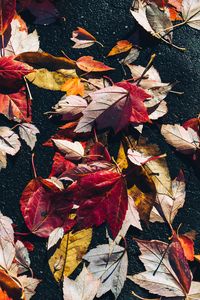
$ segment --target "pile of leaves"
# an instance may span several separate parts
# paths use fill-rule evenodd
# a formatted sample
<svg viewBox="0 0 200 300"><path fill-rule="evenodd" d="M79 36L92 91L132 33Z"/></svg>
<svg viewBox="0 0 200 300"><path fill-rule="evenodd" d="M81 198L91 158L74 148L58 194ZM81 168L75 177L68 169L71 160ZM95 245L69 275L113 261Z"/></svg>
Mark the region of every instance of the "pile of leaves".
<svg viewBox="0 0 200 300"><path fill-rule="evenodd" d="M134 64L142 49L128 40L119 40L106 56L111 57L124 54L124 58L118 64L125 71L124 79L119 82L113 82L109 75L116 70L91 56L81 56L76 61L65 55L57 57L45 52L40 47L39 37L36 30L30 33L25 22L22 18L27 11L32 14L33 23L47 25L57 20L59 16L53 2L48 0L15 1L0 0L0 24L1 46L0 69L0 113L16 124L12 127L0 126L0 169L5 169L10 155L13 156L20 150L22 138L33 151L37 140L38 129L32 122L31 106L33 101L29 84L45 89L64 92L63 96L50 112L45 112L47 117L60 123L58 130L42 146L55 149L51 171L47 179L38 176L34 166L34 153L32 159L34 178L25 186L20 199L20 208L28 231L25 235L15 231L16 227L8 217L0 213L0 291L1 299L31 299L40 280L34 278L29 255L34 246L26 240L26 235L33 234L47 240L47 250L50 254L49 266L56 281L62 284L64 300L91 300L100 297L110 290L117 299L127 279L163 299L200 299L200 282L194 281L189 261L200 261L194 250L195 231L179 234L179 230L174 228L173 223L178 212L184 205L186 195L184 174L181 169L176 178L171 178L166 160L166 154L161 152L157 144L149 144L142 134L144 126L154 123L168 113L167 100L168 93L173 92L176 83L163 83L158 72L153 65L156 55L152 54L146 67ZM179 51L184 51L184 47L173 44L173 30L178 27L187 25L200 30L200 2L196 0L158 1L149 1L135 0L129 10L137 22L148 32L158 39ZM158 128L167 143L183 154L194 167L198 169L200 161L200 120L197 116L181 124L163 125ZM141 253L139 257L146 270L138 274L127 275L128 261L137 258L127 256L128 249L126 235L130 227L134 227L141 231L151 223L167 223L171 234L168 243L158 240L139 240L133 237ZM91 47L96 43L100 47L104 46L84 28L79 27L72 32L73 49L82 49ZM107 243L99 245L93 249L89 248L97 226L105 226ZM114 157L109 153L111 136L119 140L117 155ZM82 270L75 280L68 278L81 263Z"/></svg>

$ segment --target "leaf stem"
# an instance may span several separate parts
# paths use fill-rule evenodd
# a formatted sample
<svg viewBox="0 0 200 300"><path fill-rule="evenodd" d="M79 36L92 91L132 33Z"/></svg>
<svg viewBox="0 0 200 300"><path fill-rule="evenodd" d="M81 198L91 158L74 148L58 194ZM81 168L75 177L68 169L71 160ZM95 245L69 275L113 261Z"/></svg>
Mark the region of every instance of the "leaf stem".
<svg viewBox="0 0 200 300"><path fill-rule="evenodd" d="M155 52L154 54L152 54L150 59L147 65L139 79L136 84L138 86L142 80L144 76L148 71L151 67L156 56Z"/></svg>
<svg viewBox="0 0 200 300"><path fill-rule="evenodd" d="M35 154L33 152L32 154L32 165L34 176L36 179L38 177L37 174L35 166L34 161Z"/></svg>
<svg viewBox="0 0 200 300"><path fill-rule="evenodd" d="M144 298L138 295L133 291L132 290L132 295L136 297L141 300L159 300L162 298L153 298L155 299Z"/></svg>

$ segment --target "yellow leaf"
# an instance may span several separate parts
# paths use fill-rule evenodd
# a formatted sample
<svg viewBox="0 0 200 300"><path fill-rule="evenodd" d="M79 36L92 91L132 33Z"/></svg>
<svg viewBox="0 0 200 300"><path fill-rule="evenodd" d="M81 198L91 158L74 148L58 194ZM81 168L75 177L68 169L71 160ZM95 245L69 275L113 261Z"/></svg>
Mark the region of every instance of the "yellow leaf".
<svg viewBox="0 0 200 300"><path fill-rule="evenodd" d="M65 69L61 69L56 71L49 71L46 69L40 69L36 70L35 68L34 72L31 73L26 76L27 79L32 83L37 86L41 88L52 90L57 90L57 91L61 90L62 85L65 83L67 79L77 77L77 75L74 69L68 69L70 70Z"/></svg>
<svg viewBox="0 0 200 300"><path fill-rule="evenodd" d="M81 81L80 78L72 78L68 79L61 87L61 90L67 93L68 97L70 95L77 95L84 96L84 85Z"/></svg>
<svg viewBox="0 0 200 300"><path fill-rule="evenodd" d="M127 169L128 167L128 163L127 156L126 156L123 144L121 142L119 149L117 157L117 164L118 164L120 169Z"/></svg>
<svg viewBox="0 0 200 300"><path fill-rule="evenodd" d="M69 276L76 268L81 262L83 257L86 253L91 241L92 237L92 230L90 227L89 229L85 229L77 232L72 233L70 232L64 235L64 236L59 247L52 256L49 260L49 265L52 272L56 280L59 281L63 279L63 276Z"/></svg>

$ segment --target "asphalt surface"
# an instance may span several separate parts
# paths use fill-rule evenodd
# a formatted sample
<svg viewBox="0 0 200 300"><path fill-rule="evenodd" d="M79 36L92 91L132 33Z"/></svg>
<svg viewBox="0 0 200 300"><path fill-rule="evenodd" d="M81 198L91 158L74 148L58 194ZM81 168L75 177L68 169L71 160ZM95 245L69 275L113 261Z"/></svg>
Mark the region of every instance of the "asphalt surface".
<svg viewBox="0 0 200 300"><path fill-rule="evenodd" d="M92 55L97 59L102 60L117 40L130 38L136 44L144 48L137 63L145 66L150 58L151 53L156 53L157 57L154 64L160 73L161 77L164 82L180 81L176 89L185 93L181 96L170 94L167 98L169 112L161 121L165 123L181 123L190 118L197 116L199 111L200 79L200 47L199 32L187 26L176 30L174 34L174 41L177 45L186 47L187 51L183 53L162 43L153 40L136 24L129 11L132 0L89 0L64 0L58 2L57 6L62 16L67 19L48 26L30 26L30 30L37 29L41 39L41 49L55 55L61 55L61 50L74 59L82 55ZM178 174L180 167L184 170L187 182L187 191L186 204L175 219L175 227L182 223L181 231L185 232L193 229L200 233L200 186L199 181L190 163L182 156L174 152L172 148L165 143L156 126L150 126L145 129L144 135L149 137L150 141L159 144L162 153L166 152L171 175L173 179ZM20 196L28 181L33 177L31 165L31 153L28 147L22 142L22 150L13 158L8 157L8 168L0 173L0 208L2 212L12 218L18 226L18 232L26 230L19 207ZM49 110L60 98L63 93L44 90L32 86L33 104L33 122L41 131L35 151L35 161L37 172L40 176L47 177L50 170L53 153L51 149L42 147L42 143L50 137L56 131L57 125L48 119L43 113ZM46 250L46 240L31 235L28 239L35 244L35 249L31 256L32 266L35 277L42 279L33 300L62 300L61 288L54 280L48 267L48 256ZM127 238L128 246L129 263L128 274L134 274L144 269L138 258L138 250L132 239L132 235L146 239L158 239L167 240L170 234L166 225L153 224L148 228L144 227L143 233L134 230L130 230ZM83 27L95 35L98 40L105 45L105 49L97 45L84 50L74 50L70 41L71 33L78 26ZM118 300L136 299L131 294L132 289L142 296L147 296L147 294L131 282L127 280ZM116 59L105 59L105 63L117 68L117 72L109 73L113 80L118 81L123 79L123 72ZM95 231L92 247L107 241L103 237L106 230L103 226ZM200 239L198 236L195 245L196 252L200 254ZM104 300L114 299L110 292L99 299ZM2 116L0 122L1 126L11 124ZM196 273L195 278L199 279L200 274Z"/></svg>

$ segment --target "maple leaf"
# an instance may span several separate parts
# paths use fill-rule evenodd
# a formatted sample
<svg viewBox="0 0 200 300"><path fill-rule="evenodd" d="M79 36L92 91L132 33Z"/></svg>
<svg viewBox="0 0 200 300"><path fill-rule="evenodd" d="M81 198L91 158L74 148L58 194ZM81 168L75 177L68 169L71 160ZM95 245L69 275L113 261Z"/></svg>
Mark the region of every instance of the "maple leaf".
<svg viewBox="0 0 200 300"><path fill-rule="evenodd" d="M124 179L122 175L114 172L105 170L87 174L84 176L79 177L77 181L70 186L69 189L72 193L72 196L75 203L80 206L77 210L77 223L80 228L85 228L93 226L93 225L98 226L106 221L111 231L113 237L116 237L122 225L126 212L128 204L128 200L126 186Z"/></svg>
<svg viewBox="0 0 200 300"><path fill-rule="evenodd" d="M126 250L122 247L118 245L114 245L112 249L109 244L98 245L95 249L90 250L83 258L90 263L88 269L96 278L101 280L101 285L97 293L97 297L101 297L102 295L111 290L115 297L115 299L118 297L123 287L126 278L128 265L128 259Z"/></svg>
<svg viewBox="0 0 200 300"><path fill-rule="evenodd" d="M181 170L179 174L172 182L172 194L171 196L169 195L158 193L156 199L156 204L157 202L156 208L153 208L151 216L151 221L154 222L158 221L159 222L163 222L165 219L171 225L179 209L183 207L185 200L186 193L185 188L186 186L183 172Z"/></svg>
<svg viewBox="0 0 200 300"><path fill-rule="evenodd" d="M22 25L22 20L19 16L15 16L11 23L11 34L9 38L8 42L6 42L6 46L4 49L5 55L8 56L22 54L20 53L31 51L36 51L36 53L39 49L39 38L38 34L36 30L29 34L28 31L27 27Z"/></svg>
<svg viewBox="0 0 200 300"><path fill-rule="evenodd" d="M14 57L10 56L11 57L0 57L0 72L1 88L8 88L13 89L13 86L21 86L23 81L22 81L24 76L28 74L33 71L32 67L29 66L15 60L14 61Z"/></svg>
<svg viewBox="0 0 200 300"><path fill-rule="evenodd" d="M88 157L90 161L93 160L95 161L100 160L104 160L110 162L111 162L111 157L107 149L102 143L98 142L97 142L91 146L89 152Z"/></svg>
<svg viewBox="0 0 200 300"><path fill-rule="evenodd" d="M23 86L20 90L15 93L4 94L0 94L0 113L6 116L9 120L13 120L19 122L23 121L30 122L31 122L32 117L31 106L31 100L27 98L26 91L24 87Z"/></svg>
<svg viewBox="0 0 200 300"><path fill-rule="evenodd" d="M66 277L64 279L63 288L64 300L93 300L97 292L100 285L100 281L93 276L88 270L85 266L84 266L81 272L74 282L73 280L72 280Z"/></svg>
<svg viewBox="0 0 200 300"><path fill-rule="evenodd" d="M148 122L149 120L148 114L143 102L146 99L150 97L143 89L127 82L121 82L114 86L105 88L90 94L90 96L93 100L83 112L83 116L80 120L74 132L86 132L91 131L94 121L99 129L112 127L116 133L126 127L129 123L133 122L135 123Z"/></svg>
<svg viewBox="0 0 200 300"><path fill-rule="evenodd" d="M117 42L117 43L111 50L108 54L107 57L113 56L129 51L133 47L132 43L127 40L121 40Z"/></svg>
<svg viewBox="0 0 200 300"><path fill-rule="evenodd" d="M104 63L94 60L95 59L91 56L81 56L76 62L77 67L83 71L88 72L103 72L113 70L115 69L108 66L107 67Z"/></svg>
<svg viewBox="0 0 200 300"><path fill-rule="evenodd" d="M95 43L99 43L100 44L93 35L91 35L88 31L83 28L79 27L76 27L78 28L74 31L73 31L71 40L75 43L73 46L73 48L77 48L77 49L90 47L91 46Z"/></svg>
<svg viewBox="0 0 200 300"><path fill-rule="evenodd" d="M1 0L0 3L0 35L3 35L6 30L10 24L14 16L15 12L16 4L16 0Z"/></svg>
<svg viewBox="0 0 200 300"><path fill-rule="evenodd" d="M86 252L91 242L92 236L92 228L87 228L89 229L85 229L78 231L74 232L70 232L64 235L59 246L49 260L49 265L55 279L58 281L62 280L64 276L69 276L77 267L81 263L82 259Z"/></svg>
<svg viewBox="0 0 200 300"><path fill-rule="evenodd" d="M62 226L66 231L71 229L75 222L67 217L73 206L72 202L68 201L67 198L66 193L57 189L53 184L53 190L49 187L50 181L45 183L49 185L45 187L40 178L32 179L25 188L21 196L20 202L21 210L23 216L26 224L30 231L35 234L42 237L48 237L51 232L56 228Z"/></svg>
<svg viewBox="0 0 200 300"><path fill-rule="evenodd" d="M19 134L22 140L23 139L26 143L31 149L32 151L35 146L36 140L37 142L36 134L40 133L39 132L39 131L35 125L28 123L21 123L19 126Z"/></svg>
<svg viewBox="0 0 200 300"><path fill-rule="evenodd" d="M127 277L137 284L146 289L151 293L166 297L168 300L168 297L185 297L189 292L190 287L192 279L190 270L182 248L179 241L175 240L169 245L163 242L154 240L148 241L136 240L141 252L140 259L143 263L145 267L146 271L132 276Z"/></svg>

